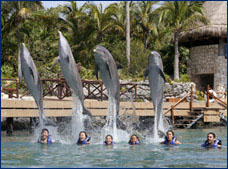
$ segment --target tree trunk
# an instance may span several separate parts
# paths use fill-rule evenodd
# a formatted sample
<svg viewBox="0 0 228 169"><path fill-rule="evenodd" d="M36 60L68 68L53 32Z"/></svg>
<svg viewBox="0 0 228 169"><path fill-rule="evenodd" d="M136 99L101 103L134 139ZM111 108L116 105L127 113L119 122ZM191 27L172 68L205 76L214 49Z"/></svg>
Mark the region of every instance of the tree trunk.
<svg viewBox="0 0 228 169"><path fill-rule="evenodd" d="M20 51L20 34L19 25L19 21L17 24L17 42L18 50L17 54L18 56L18 74L19 80L21 83L22 77L21 79L22 75L21 66Z"/></svg>
<svg viewBox="0 0 228 169"><path fill-rule="evenodd" d="M175 79L179 80L179 58L178 45L179 37L179 33L177 31L174 33L175 47L175 53L174 68L174 81Z"/></svg>
<svg viewBox="0 0 228 169"><path fill-rule="evenodd" d="M148 41L149 33L147 30L145 35L144 42L144 49L147 49L148 45Z"/></svg>
<svg viewBox="0 0 228 169"><path fill-rule="evenodd" d="M129 73L130 65L130 20L129 7L129 3L131 2L127 1L126 2L126 54L128 62L127 63L127 73Z"/></svg>

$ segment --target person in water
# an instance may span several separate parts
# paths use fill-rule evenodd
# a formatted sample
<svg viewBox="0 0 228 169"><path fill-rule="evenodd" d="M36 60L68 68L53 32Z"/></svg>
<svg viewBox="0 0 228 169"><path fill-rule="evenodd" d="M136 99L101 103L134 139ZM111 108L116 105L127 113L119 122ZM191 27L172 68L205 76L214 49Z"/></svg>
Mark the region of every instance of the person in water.
<svg viewBox="0 0 228 169"><path fill-rule="evenodd" d="M168 130L166 134L165 139L162 143L161 141L161 144L170 145L176 145L181 144L181 142L177 140L178 139L174 136L174 132L172 130Z"/></svg>
<svg viewBox="0 0 228 169"><path fill-rule="evenodd" d="M56 141L52 139L51 140L51 135L49 135L49 133L48 129L44 128L45 129L42 129L41 135L39 139L38 140L39 143L46 144L50 144Z"/></svg>
<svg viewBox="0 0 228 169"><path fill-rule="evenodd" d="M79 138L77 142L78 145L86 144L90 144L90 141L91 137L88 137L86 132L85 131L81 131L79 134Z"/></svg>
<svg viewBox="0 0 228 169"><path fill-rule="evenodd" d="M105 138L104 144L107 145L113 145L113 139L112 135L107 135Z"/></svg>
<svg viewBox="0 0 228 169"><path fill-rule="evenodd" d="M130 139L128 143L128 144L133 145L140 145L140 141L138 136L135 134L133 134Z"/></svg>
<svg viewBox="0 0 228 169"><path fill-rule="evenodd" d="M207 148L220 148L222 144L222 141L219 139L216 140L216 136L213 132L209 132L207 135L207 140L200 146Z"/></svg>

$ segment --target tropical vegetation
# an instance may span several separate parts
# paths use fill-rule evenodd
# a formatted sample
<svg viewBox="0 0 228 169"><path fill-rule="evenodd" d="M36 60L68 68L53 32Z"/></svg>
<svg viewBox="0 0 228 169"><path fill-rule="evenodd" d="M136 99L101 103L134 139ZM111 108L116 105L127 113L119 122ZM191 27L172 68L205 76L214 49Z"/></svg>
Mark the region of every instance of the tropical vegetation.
<svg viewBox="0 0 228 169"><path fill-rule="evenodd" d="M52 69L53 62L58 55L58 30L60 30L69 42L73 54L76 62L81 62L82 68L81 75L83 79L94 79L94 60L93 49L97 44L102 45L110 51L117 64L123 67L120 73L120 79L126 79L141 80L145 69L148 64L148 56L151 51L156 50L161 54L163 61L165 73L173 79L179 79L179 76L185 77L189 52L187 48L182 47L178 47L178 39L179 33L193 26L197 26L198 22L208 23L203 14L202 2L194 1L172 1L168 2L150 1L132 1L127 4L128 7L126 11L126 2L113 3L104 8L102 4L96 5L91 1L86 2L83 6L78 6L77 1L70 1L68 5L59 6L55 8L44 9L41 1L1 1L1 77L18 78L18 68L20 68L20 44L25 43L32 56L40 74L41 78L55 78L61 71L59 64ZM127 20L129 20L130 34L130 38L128 43L130 43L129 58L127 58L126 47L126 36L128 33L126 28ZM175 43L170 43L173 38ZM129 18L127 14L129 11Z"/></svg>

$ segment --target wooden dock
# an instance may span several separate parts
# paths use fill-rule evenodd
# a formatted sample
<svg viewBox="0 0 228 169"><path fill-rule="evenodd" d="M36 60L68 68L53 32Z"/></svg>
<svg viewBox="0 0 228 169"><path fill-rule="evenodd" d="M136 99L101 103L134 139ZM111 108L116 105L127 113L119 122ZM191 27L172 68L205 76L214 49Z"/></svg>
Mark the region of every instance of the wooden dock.
<svg viewBox="0 0 228 169"><path fill-rule="evenodd" d="M38 117L39 115L38 109L34 101L34 100L5 99L4 99L1 99L1 118L8 117ZM44 110L45 116L50 117L57 117L72 116L72 108L73 104L71 99L62 100L52 99L44 99ZM216 122L220 120L219 113L223 113L223 116L227 117L227 108L223 106L218 103L210 103L210 107L206 107L204 102L202 103L197 103L193 102L193 110L199 110L204 113L204 122ZM154 116L154 110L152 102L120 102L120 115L124 113L133 114L135 108L136 116ZM91 112L93 116L106 116L108 104L108 101L85 100L85 107ZM184 117L190 116L189 103L184 101L175 107L174 117L180 116ZM170 108L174 103L172 102L163 102L163 112ZM164 116L171 116L170 111Z"/></svg>

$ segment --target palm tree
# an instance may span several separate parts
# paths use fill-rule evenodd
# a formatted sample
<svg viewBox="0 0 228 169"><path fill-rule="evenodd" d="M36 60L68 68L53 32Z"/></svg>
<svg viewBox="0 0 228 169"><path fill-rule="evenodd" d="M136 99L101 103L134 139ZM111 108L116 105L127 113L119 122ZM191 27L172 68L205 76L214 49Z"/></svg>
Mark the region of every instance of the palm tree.
<svg viewBox="0 0 228 169"><path fill-rule="evenodd" d="M3 1L5 2L1 2L2 8L8 15L8 21L5 26L9 28L10 26L7 25L11 25L12 30L13 32L15 27L16 29L17 42L18 50L17 54L18 56L18 73L19 79L21 76L21 70L20 51L20 24L28 17L29 17L32 12L43 8L42 3L41 1Z"/></svg>
<svg viewBox="0 0 228 169"><path fill-rule="evenodd" d="M102 42L103 37L105 33L106 32L112 28L113 28L114 18L113 20L112 16L114 12L111 8L108 8L108 7L103 10L103 8L102 4L101 4L97 6L95 4L91 3L87 3L86 6L87 9L89 9L89 14L88 14L91 19L90 21L92 22L92 27L94 28L94 32L91 35L93 38L94 36L97 42L98 43Z"/></svg>
<svg viewBox="0 0 228 169"><path fill-rule="evenodd" d="M179 59L178 44L180 32L187 30L188 28L192 28L197 27L199 23L203 23L206 24L208 23L208 19L204 16L202 5L202 3L194 2L195 1L190 2L186 1L168 1L170 2L165 2L161 8L159 8L159 11L161 11L161 15L160 19L167 27L171 27L173 32L175 49L174 74L174 79L180 80L179 79Z"/></svg>
<svg viewBox="0 0 228 169"><path fill-rule="evenodd" d="M138 33L136 34L141 34L143 39L144 47L144 49L148 48L148 44L150 35L152 32L156 34L157 34L157 27L156 23L158 19L156 18L157 16L158 15L154 14L154 6L159 2L155 1L141 1L143 2L138 2L136 7L134 17L136 27L138 27Z"/></svg>
<svg viewBox="0 0 228 169"><path fill-rule="evenodd" d="M130 2L128 1L126 1L126 54L128 62L127 63L127 72L129 72L130 64L130 15L129 6Z"/></svg>

